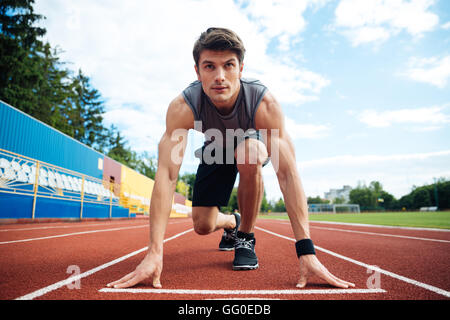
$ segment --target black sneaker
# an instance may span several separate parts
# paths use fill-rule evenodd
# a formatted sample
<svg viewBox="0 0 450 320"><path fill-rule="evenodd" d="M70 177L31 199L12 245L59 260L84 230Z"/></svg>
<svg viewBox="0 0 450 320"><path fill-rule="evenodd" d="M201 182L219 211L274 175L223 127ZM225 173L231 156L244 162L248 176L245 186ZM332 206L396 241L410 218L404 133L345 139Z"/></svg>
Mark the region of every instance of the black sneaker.
<svg viewBox="0 0 450 320"><path fill-rule="evenodd" d="M237 231L239 227L241 218L239 213L232 213L235 217L236 221L236 227L232 229L225 229L220 242L219 245L219 250L224 251L233 251L235 248L235 246Z"/></svg>
<svg viewBox="0 0 450 320"><path fill-rule="evenodd" d="M237 239L235 247L235 257L233 263L233 270L250 270L257 269L259 266L257 257L255 253L255 247L256 241L253 233L244 233L238 230L237 235Z"/></svg>

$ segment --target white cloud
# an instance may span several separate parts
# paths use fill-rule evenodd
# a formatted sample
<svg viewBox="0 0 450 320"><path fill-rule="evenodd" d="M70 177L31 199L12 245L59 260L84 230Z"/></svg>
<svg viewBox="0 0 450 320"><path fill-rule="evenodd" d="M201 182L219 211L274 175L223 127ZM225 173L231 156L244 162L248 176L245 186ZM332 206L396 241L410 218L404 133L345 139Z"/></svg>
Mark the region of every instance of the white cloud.
<svg viewBox="0 0 450 320"><path fill-rule="evenodd" d="M129 1L99 1L81 0L74 2L48 0L36 2L34 11L48 17L42 23L47 30L47 37L52 46L58 46L64 51L60 56L63 61L72 62L71 70L82 69L107 101L107 119L113 121L132 143L140 140L139 129L147 135L148 128L138 129L130 119L131 114L142 125L141 119L146 119L158 129L164 125L167 106L190 82L196 79L192 54L192 47L198 35L212 25L234 29L243 40L247 50L243 77L255 77L264 82L282 104L299 104L318 99L319 92L330 82L317 73L268 55L269 45L271 38L302 31L303 25L293 17L301 18L306 5L319 5L324 1L304 1L299 6L296 1L274 3L279 9L278 14L298 10L298 14L285 17L283 26L271 25L261 31L261 23L268 14L275 20L277 15L272 15L262 6L252 2L248 6L258 6L259 21L254 20L232 0L212 2L207 0ZM134 111L126 114L127 105L134 105ZM124 116L114 116L115 112ZM265 5L272 6L268 1Z"/></svg>
<svg viewBox="0 0 450 320"><path fill-rule="evenodd" d="M441 25L441 28L445 30L449 30L450 28L450 21L446 23Z"/></svg>
<svg viewBox="0 0 450 320"><path fill-rule="evenodd" d="M433 106L435 107L411 109L402 109L390 111L386 111L366 110L357 116L359 120L371 127L387 127L396 124L415 124L424 126L428 128L431 126L438 128L442 125L450 123L450 116L442 111L446 108L443 106Z"/></svg>
<svg viewBox="0 0 450 320"><path fill-rule="evenodd" d="M398 198L410 192L413 185L422 185L432 183L434 178L450 177L450 172L448 164L450 160L450 150L442 150L444 151L403 154L373 155L340 155L324 158L298 162L298 167L304 183L305 191L308 196L312 196L319 195L323 197L324 193L331 188L340 188L344 185L349 185L355 188L360 181L367 183L374 181L378 181L382 183L384 189Z"/></svg>
<svg viewBox="0 0 450 320"><path fill-rule="evenodd" d="M296 123L293 119L286 118L285 123L286 129L290 136L293 140L302 139L314 139L323 138L329 135L330 128L324 125L304 124Z"/></svg>
<svg viewBox="0 0 450 320"><path fill-rule="evenodd" d="M352 30L343 32L346 36L352 39L352 44L355 46L362 44L374 42L377 43L386 41L390 36L389 31L384 28L380 27L363 27Z"/></svg>
<svg viewBox="0 0 450 320"><path fill-rule="evenodd" d="M330 0L241 0L238 1L244 12L256 24L263 35L268 39L279 38L280 44L279 49L285 51L289 49L291 41L303 31L305 30L307 24L303 15L308 8L318 9L326 4Z"/></svg>
<svg viewBox="0 0 450 320"><path fill-rule="evenodd" d="M450 154L450 150L443 150L445 151L422 153L405 154L383 155L343 155L300 162L299 165L302 169L314 167L333 166L355 166L360 165L365 166L367 165L378 164L382 162L401 162L415 160L425 160L436 157L449 156Z"/></svg>
<svg viewBox="0 0 450 320"><path fill-rule="evenodd" d="M308 7L315 8L321 8L328 0L248 0L246 1L238 1L241 8L240 13L245 16L253 31L244 42L251 43L244 69L244 75L259 79L265 84L281 103L298 105L318 99L318 95L322 89L330 84L329 80L322 75L299 66L297 56L294 62L290 60L286 51L289 50L292 42L298 41L298 36L304 29L306 24L303 17L304 12ZM280 43L278 49L285 51L286 57L282 55L272 56L268 54L269 44L276 37Z"/></svg>
<svg viewBox="0 0 450 320"><path fill-rule="evenodd" d="M415 37L420 37L426 32L433 30L439 23L439 19L437 15L429 11L430 7L434 4L435 0L413 0L409 1L403 0L341 0L335 12L335 26L340 30L348 37L354 46L356 46L367 43L379 43L383 42L402 31L404 31Z"/></svg>
<svg viewBox="0 0 450 320"><path fill-rule="evenodd" d="M356 187L359 182L369 183L373 181L380 181L384 189L398 198L409 193L413 185L418 186L433 183L433 178L450 178L450 172L448 164L450 159L450 150L442 150L444 151L403 154L379 155L341 155L304 161L298 161L297 165L305 192L307 196L319 196L324 197L324 193L333 188L341 188L345 185ZM282 195L277 178L272 166L268 165L263 169L264 183L268 199L278 200Z"/></svg>
<svg viewBox="0 0 450 320"><path fill-rule="evenodd" d="M450 75L450 54L441 58L437 57L425 58L410 58L408 65L408 69L404 72L400 73L400 75L405 76L415 81L420 82L426 83L430 84L439 88L443 88L447 86Z"/></svg>
<svg viewBox="0 0 450 320"><path fill-rule="evenodd" d="M121 134L126 137L129 143L133 145L133 149L138 152L148 151L151 152L156 152L158 143L165 129L165 123L160 121L158 117L150 113L134 109L123 109L119 108L106 112L104 115L105 122L109 124L115 124L120 123L121 127Z"/></svg>
<svg viewBox="0 0 450 320"><path fill-rule="evenodd" d="M329 85L330 81L321 75L311 71L298 67L296 67L292 64L283 63L271 57L263 55L250 61L246 66L245 76L260 79L269 89L275 96L279 102L283 104L300 105L307 102L318 100L318 96L322 89Z"/></svg>
<svg viewBox="0 0 450 320"><path fill-rule="evenodd" d="M273 38L282 34L295 35L302 31L305 27L306 23L302 15L308 5L308 1L284 0L285 1L257 0L252 0L248 1L241 1L241 4L244 5L244 12L254 20L265 35L269 38Z"/></svg>

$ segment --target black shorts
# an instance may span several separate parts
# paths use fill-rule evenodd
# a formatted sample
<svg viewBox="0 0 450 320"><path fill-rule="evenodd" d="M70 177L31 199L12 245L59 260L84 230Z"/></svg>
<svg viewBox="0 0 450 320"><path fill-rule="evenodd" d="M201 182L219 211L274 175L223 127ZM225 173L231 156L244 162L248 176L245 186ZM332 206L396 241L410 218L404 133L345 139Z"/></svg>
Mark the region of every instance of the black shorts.
<svg viewBox="0 0 450 320"><path fill-rule="evenodd" d="M192 207L198 207L227 206L235 183L238 172L234 156L233 157L233 163L226 163L226 149L223 153L224 158L222 163L216 163L208 164L202 160L197 170L196 179L194 185ZM243 138L246 139L253 138L264 142L258 131L254 131ZM201 157L206 146L204 146L195 152L197 156ZM264 166L269 162L270 158L268 158L263 165ZM238 146L235 142L234 149ZM212 156L214 156L214 152L212 152Z"/></svg>

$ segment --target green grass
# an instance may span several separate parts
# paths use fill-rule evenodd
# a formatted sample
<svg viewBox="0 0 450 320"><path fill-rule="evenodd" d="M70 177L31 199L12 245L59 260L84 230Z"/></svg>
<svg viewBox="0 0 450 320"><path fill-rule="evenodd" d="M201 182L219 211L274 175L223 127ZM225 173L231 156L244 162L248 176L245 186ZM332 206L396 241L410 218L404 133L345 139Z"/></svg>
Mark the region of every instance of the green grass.
<svg viewBox="0 0 450 320"><path fill-rule="evenodd" d="M444 212L393 212L371 213L349 214L310 214L309 217L310 221L320 221L341 222L367 224L395 226L416 227L431 228L450 229L450 211ZM272 215L259 215L260 218L288 219L288 215L282 215L278 216Z"/></svg>

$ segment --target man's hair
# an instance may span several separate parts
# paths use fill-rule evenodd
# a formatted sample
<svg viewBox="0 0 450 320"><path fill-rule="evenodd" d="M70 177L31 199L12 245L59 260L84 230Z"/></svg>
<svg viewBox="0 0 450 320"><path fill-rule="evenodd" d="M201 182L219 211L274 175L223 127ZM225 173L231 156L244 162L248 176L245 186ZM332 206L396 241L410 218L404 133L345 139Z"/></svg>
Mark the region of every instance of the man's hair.
<svg viewBox="0 0 450 320"><path fill-rule="evenodd" d="M231 30L223 28L209 28L201 34L199 38L196 42L194 46L193 53L194 60L196 65L198 66L201 53L203 50L224 51L229 50L234 52L237 56L241 65L243 61L245 53L245 49L242 41L238 35Z"/></svg>

